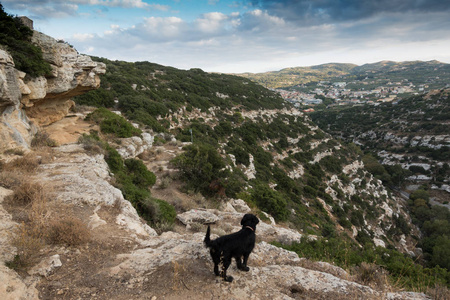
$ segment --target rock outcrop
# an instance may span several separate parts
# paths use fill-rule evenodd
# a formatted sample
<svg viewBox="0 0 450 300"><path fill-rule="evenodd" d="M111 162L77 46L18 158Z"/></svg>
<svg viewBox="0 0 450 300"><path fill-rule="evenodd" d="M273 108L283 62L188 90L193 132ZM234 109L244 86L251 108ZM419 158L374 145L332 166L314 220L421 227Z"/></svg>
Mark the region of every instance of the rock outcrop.
<svg viewBox="0 0 450 300"><path fill-rule="evenodd" d="M51 75L31 78L24 73L16 69L12 58L5 50L0 50L0 151L12 148L28 148L33 136L37 131L39 126L45 126L61 119L67 114L74 104L70 98L101 86L99 75L105 73L106 69L105 64L92 61L89 56L81 55L74 49L66 43L60 42L40 32L34 31L32 42L41 48L45 60L50 63L52 70Z"/></svg>

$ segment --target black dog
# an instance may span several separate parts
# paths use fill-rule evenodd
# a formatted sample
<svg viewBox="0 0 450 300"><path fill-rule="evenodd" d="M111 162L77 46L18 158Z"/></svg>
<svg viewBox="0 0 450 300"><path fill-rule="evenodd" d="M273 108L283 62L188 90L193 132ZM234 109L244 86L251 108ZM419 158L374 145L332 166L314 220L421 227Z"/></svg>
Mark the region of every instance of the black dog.
<svg viewBox="0 0 450 300"><path fill-rule="evenodd" d="M247 264L248 258L254 247L255 243L255 234L256 226L259 222L258 218L252 214L245 214L241 221L242 229L235 233L229 235L223 236L211 241L210 238L210 226L208 226L207 232L204 241L206 247L210 248L210 252L214 265L214 272L216 276L221 276L225 281L232 282L234 277L226 275L227 270L231 263L232 258L234 257L236 261L238 269L244 271L249 271ZM222 263L222 270L219 274L219 264ZM243 256L243 262L241 259Z"/></svg>

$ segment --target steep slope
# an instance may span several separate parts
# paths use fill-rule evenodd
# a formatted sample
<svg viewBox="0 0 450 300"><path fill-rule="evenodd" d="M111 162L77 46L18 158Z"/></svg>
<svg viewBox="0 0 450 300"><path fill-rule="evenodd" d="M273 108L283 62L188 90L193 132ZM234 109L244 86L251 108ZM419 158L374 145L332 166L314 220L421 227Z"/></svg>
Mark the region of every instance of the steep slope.
<svg viewBox="0 0 450 300"><path fill-rule="evenodd" d="M194 141L194 145L185 147L186 153L178 157L174 162L187 182L187 188L208 196L242 197L273 216L279 221L288 221L299 230L311 234L322 235L323 228L328 226L341 232L346 232L363 243L367 239L376 241L378 245L394 244L398 245L402 231L391 230L391 234L387 234L393 218L408 218L394 199L389 195L380 182L367 172L358 160L359 153L356 148L346 147L323 133L307 117L271 92L238 77L220 74L208 74L199 70L183 71L147 63L135 63L113 62L103 59L110 71L100 89L85 95L76 102L87 104L91 93L94 99L106 99L101 94L108 93L116 96L114 105L132 120L150 126L156 120L166 128L151 126L153 130L169 131L181 142ZM142 79L141 74L153 74ZM197 101L198 95L202 96L203 101Z"/></svg>
<svg viewBox="0 0 450 300"><path fill-rule="evenodd" d="M446 191L450 178L448 167L450 160L450 127L448 123L450 107L449 88L431 92L427 94L408 98L394 103L383 103L377 106L359 106L342 109L332 109L311 114L312 119L322 128L334 136L338 136L347 141L356 143L363 148L374 152L380 157L380 161L386 165L399 165L404 169L410 171L408 176L409 181L427 183L435 189ZM436 197L441 203L449 200L450 196L445 193L436 193ZM385 178L386 183L392 185L399 185L403 182L392 182L389 178Z"/></svg>

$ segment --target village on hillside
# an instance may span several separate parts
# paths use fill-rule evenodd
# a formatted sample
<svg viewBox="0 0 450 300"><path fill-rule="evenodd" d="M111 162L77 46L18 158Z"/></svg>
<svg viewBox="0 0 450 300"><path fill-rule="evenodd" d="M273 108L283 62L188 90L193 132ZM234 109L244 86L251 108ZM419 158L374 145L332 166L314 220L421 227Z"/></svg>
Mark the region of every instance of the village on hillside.
<svg viewBox="0 0 450 300"><path fill-rule="evenodd" d="M400 82L393 82L389 81L383 85L379 85L374 88L370 87L376 85L376 81L364 81L338 82L322 81L314 83L304 84L287 89L271 89L280 94L283 99L292 103L297 107L308 106L312 106L322 104L327 104L332 106L341 105L346 105L369 104L376 105L382 102L387 102L398 101L402 95L416 95L421 94L429 90L429 85L425 84L415 85L406 78ZM323 103L326 98L329 103Z"/></svg>

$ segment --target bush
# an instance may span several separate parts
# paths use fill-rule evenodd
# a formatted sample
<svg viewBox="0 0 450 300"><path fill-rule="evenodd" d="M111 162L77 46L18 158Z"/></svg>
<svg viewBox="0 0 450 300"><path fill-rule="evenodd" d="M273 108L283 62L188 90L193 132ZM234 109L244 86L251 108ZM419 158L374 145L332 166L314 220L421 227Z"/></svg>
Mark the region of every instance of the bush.
<svg viewBox="0 0 450 300"><path fill-rule="evenodd" d="M170 226L174 224L176 216L176 212L173 206L167 202L159 199L149 197L142 200L141 206L143 211L142 215L147 221L154 225L163 225L165 224Z"/></svg>
<svg viewBox="0 0 450 300"><path fill-rule="evenodd" d="M89 114L86 118L87 120L91 120L95 122L100 125L100 130L104 133L109 133L114 135L120 138L126 138L139 135L143 132L133 126L124 118L112 112L105 108L98 108L98 109Z"/></svg>
<svg viewBox="0 0 450 300"><path fill-rule="evenodd" d="M207 144L196 143L195 144L184 147L185 152L176 157L172 162L180 171L182 179L186 181L188 188L208 194L212 194L216 190L211 190L210 185L216 181L226 179L226 172L222 169L225 167L225 163L215 148Z"/></svg>
<svg viewBox="0 0 450 300"><path fill-rule="evenodd" d="M58 146L56 141L52 139L48 133L44 131L38 131L33 138L31 142L31 146L36 148L43 147L54 147Z"/></svg>
<svg viewBox="0 0 450 300"><path fill-rule="evenodd" d="M105 146L104 142L102 142L97 134L97 133L94 132L89 135L87 134L82 134L79 138L77 143L82 144L83 148L89 153L94 154L104 154L106 153L104 148Z"/></svg>
<svg viewBox="0 0 450 300"><path fill-rule="evenodd" d="M88 242L90 238L90 233L88 227L79 219L72 217L65 217L51 221L49 225L48 236L48 241L53 244L64 244L68 246L76 246Z"/></svg>
<svg viewBox="0 0 450 300"><path fill-rule="evenodd" d="M289 215L289 210L287 209L287 205L286 201L282 195L278 192L273 190L268 186L264 184L258 184L252 189L251 194L251 201L257 205L260 209L270 214L278 221L286 221Z"/></svg>
<svg viewBox="0 0 450 300"><path fill-rule="evenodd" d="M45 241L43 233L40 228L27 224L23 223L15 229L10 238L11 245L17 248L17 253L12 261L5 262L6 266L12 269L17 270L23 269L33 265L39 253L39 250L45 245Z"/></svg>
<svg viewBox="0 0 450 300"><path fill-rule="evenodd" d="M47 75L51 73L51 68L48 62L46 62L43 58L41 49L31 43L31 39L33 31L22 23L20 19L6 13L0 2L0 44L6 46L7 50L11 55L13 57L16 68L26 73L32 77L37 77L43 75Z"/></svg>
<svg viewBox="0 0 450 300"><path fill-rule="evenodd" d="M147 188L154 185L156 181L156 177L155 174L148 170L148 169L142 161L138 159L125 159L125 165L127 169L127 172L131 178L132 182L137 186L141 188Z"/></svg>
<svg viewBox="0 0 450 300"><path fill-rule="evenodd" d="M17 158L7 163L1 165L1 169L2 173L6 171L13 172L29 173L33 173L36 171L40 164L40 162L37 156L32 154L26 154L25 156Z"/></svg>
<svg viewBox="0 0 450 300"><path fill-rule="evenodd" d="M20 206L24 206L32 204L38 202L46 201L46 195L43 186L38 183L31 182L25 181L18 186L13 189L14 193L8 197L8 201L11 205Z"/></svg>

